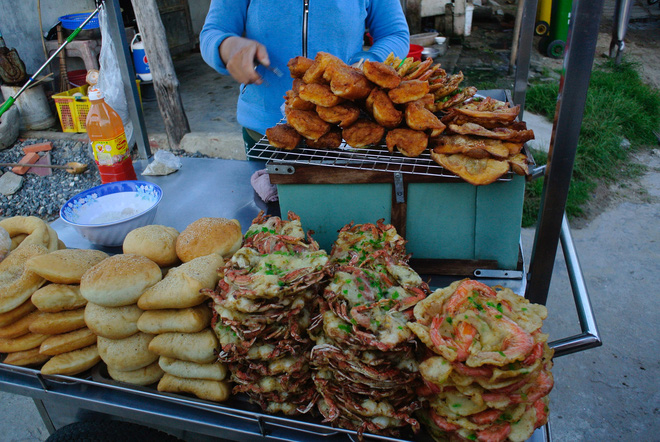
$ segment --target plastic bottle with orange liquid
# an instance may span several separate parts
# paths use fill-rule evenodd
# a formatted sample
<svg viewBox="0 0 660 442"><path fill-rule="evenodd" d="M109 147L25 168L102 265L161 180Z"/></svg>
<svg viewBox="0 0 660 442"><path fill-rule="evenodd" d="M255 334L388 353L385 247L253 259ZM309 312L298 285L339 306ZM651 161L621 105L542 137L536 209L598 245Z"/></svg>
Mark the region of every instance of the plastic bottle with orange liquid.
<svg viewBox="0 0 660 442"><path fill-rule="evenodd" d="M95 160L101 176L102 183L126 180L133 180L137 179L128 147L128 143L121 118L104 100L104 95L94 82L88 89L88 97L90 101L90 106L86 121L86 127L93 151Z"/></svg>

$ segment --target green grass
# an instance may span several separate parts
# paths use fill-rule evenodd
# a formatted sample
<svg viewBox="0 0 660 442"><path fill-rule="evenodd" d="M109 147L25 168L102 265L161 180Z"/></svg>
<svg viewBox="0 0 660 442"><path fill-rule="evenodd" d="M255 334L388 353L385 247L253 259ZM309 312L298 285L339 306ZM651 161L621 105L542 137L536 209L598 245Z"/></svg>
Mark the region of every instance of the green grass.
<svg viewBox="0 0 660 442"><path fill-rule="evenodd" d="M631 177L639 174L641 169L630 162L629 153L658 144L653 131L660 129L660 92L643 83L637 71L637 65L624 60L618 67L611 60L594 69L591 76L570 186L566 204L566 212L569 217L578 217L584 214L583 208L595 188L602 183L613 183L620 177ZM552 120L555 110L558 91L558 82L533 84L526 93L526 109L537 114L545 115ZM527 183L523 213L523 226L527 227L535 224L539 210L543 179ZM547 156L542 152L533 152L537 164L546 164ZM631 143L627 149L621 145L624 138Z"/></svg>

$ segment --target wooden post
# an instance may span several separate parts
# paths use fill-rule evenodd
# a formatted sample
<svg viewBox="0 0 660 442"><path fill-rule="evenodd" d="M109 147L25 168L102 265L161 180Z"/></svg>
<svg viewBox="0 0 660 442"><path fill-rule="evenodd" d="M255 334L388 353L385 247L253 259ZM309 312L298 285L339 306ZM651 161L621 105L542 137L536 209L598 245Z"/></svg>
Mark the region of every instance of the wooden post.
<svg viewBox="0 0 660 442"><path fill-rule="evenodd" d="M165 30L160 15L156 0L131 0L149 64L156 96L160 111L163 118L168 139L171 148L178 149L182 138L185 134L190 132L190 127L183 106L179 90L179 85L169 50Z"/></svg>
<svg viewBox="0 0 660 442"><path fill-rule="evenodd" d="M405 13L409 28L409 31L411 35L417 34L421 32L421 0L407 0L406 2Z"/></svg>

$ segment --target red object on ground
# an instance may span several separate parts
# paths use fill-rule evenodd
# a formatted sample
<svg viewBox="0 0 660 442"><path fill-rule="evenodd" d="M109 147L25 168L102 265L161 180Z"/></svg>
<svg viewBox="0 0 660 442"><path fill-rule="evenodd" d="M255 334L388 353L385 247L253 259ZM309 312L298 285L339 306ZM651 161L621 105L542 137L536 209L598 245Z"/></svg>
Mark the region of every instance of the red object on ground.
<svg viewBox="0 0 660 442"><path fill-rule="evenodd" d="M21 164L26 164L28 165L36 163L40 158L38 154L33 152L30 152L20 159L19 162ZM25 174L30 168L29 166L16 166L12 168L12 172L16 174L21 175Z"/></svg>
<svg viewBox="0 0 660 442"><path fill-rule="evenodd" d="M52 175L54 169L42 167L33 167L28 170L28 173L32 173L41 176L47 176ZM50 152L46 152L43 156L40 157L38 161L33 164L44 165L50 165L51 163Z"/></svg>
<svg viewBox="0 0 660 442"><path fill-rule="evenodd" d="M416 61L421 61L421 58L422 52L424 48L423 46L414 44L410 44L410 49L408 54L407 57L411 57Z"/></svg>
<svg viewBox="0 0 660 442"><path fill-rule="evenodd" d="M86 84L86 80L87 70L84 69L80 70L67 71L67 76L70 83L76 87L82 86Z"/></svg>
<svg viewBox="0 0 660 442"><path fill-rule="evenodd" d="M101 176L101 180L103 184L111 182L129 180L137 180L136 173L134 169L132 161L130 157L128 157L118 163L110 165L104 165L98 164L98 168Z"/></svg>
<svg viewBox="0 0 660 442"><path fill-rule="evenodd" d="M42 143L30 145L25 147L22 149L25 154L27 154L31 152L41 152L48 151L52 150L52 143L50 142L45 142L47 143Z"/></svg>

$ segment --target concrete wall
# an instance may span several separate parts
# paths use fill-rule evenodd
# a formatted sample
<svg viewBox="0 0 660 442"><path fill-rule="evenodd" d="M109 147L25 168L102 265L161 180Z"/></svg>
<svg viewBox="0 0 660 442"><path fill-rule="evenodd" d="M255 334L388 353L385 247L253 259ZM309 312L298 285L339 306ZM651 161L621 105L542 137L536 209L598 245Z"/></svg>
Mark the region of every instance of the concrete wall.
<svg viewBox="0 0 660 442"><path fill-rule="evenodd" d="M1 0L0 30L8 48L15 48L23 61L29 74L33 73L45 62L46 57L42 48L39 23L39 10L37 0L23 1ZM43 29L45 33L58 22L58 18L64 15L91 10L95 9L94 0L60 0L56 1L44 0L41 4L41 20ZM53 62L53 69L58 70L57 62Z"/></svg>
<svg viewBox="0 0 660 442"><path fill-rule="evenodd" d="M210 4L211 0L188 0L191 17L193 32L197 38L203 26Z"/></svg>

